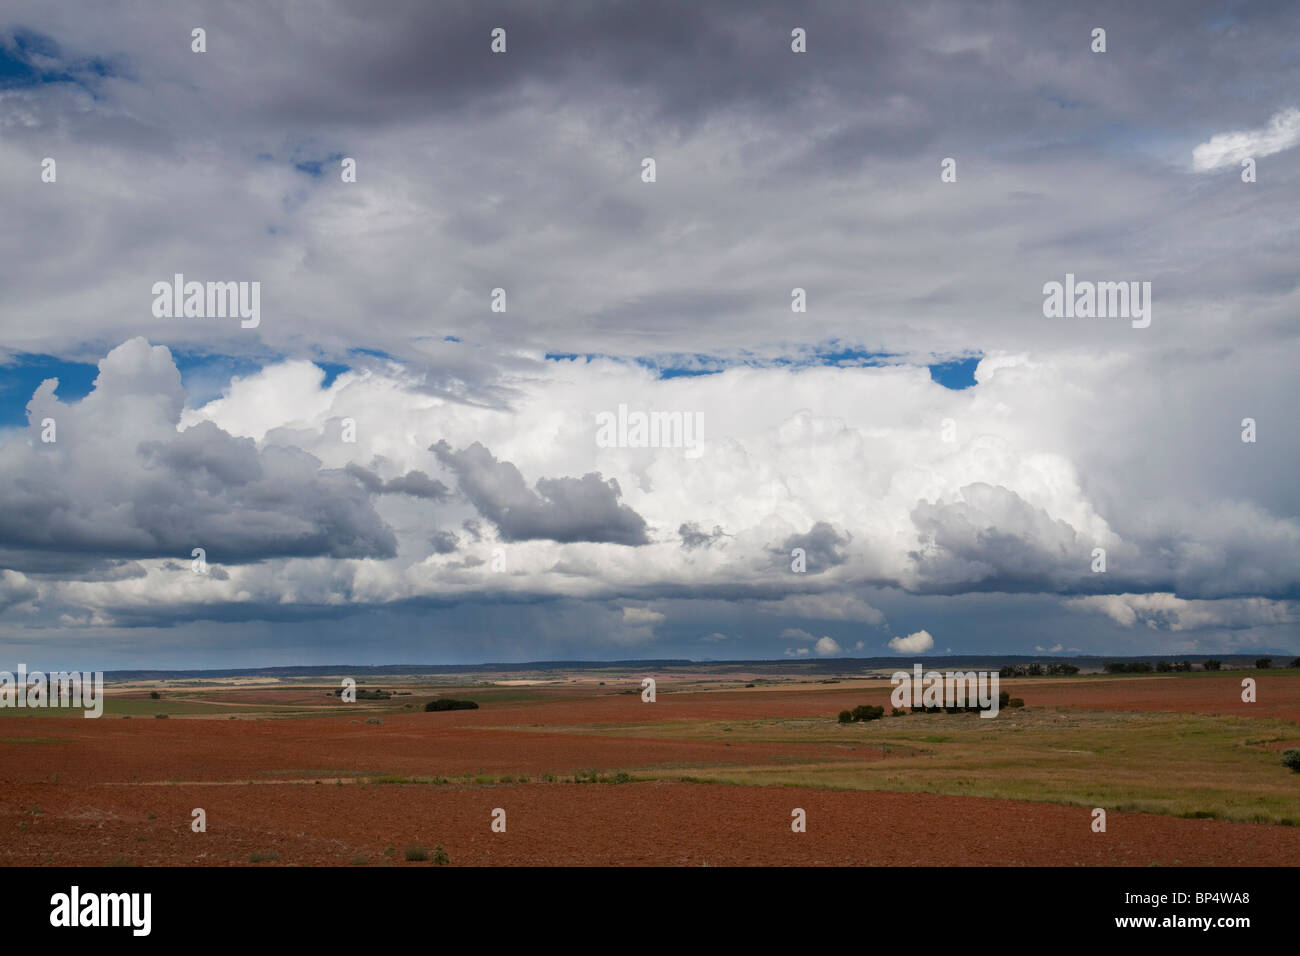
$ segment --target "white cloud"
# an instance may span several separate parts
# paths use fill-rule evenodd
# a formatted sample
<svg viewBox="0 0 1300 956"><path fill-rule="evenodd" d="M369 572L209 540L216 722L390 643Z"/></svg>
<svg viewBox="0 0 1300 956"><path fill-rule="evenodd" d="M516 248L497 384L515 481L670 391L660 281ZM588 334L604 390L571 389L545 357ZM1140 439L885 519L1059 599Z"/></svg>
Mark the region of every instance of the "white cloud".
<svg viewBox="0 0 1300 956"><path fill-rule="evenodd" d="M816 641L813 649L816 654L820 656L830 656L842 653L840 645L832 638L828 636L823 636Z"/></svg>
<svg viewBox="0 0 1300 956"><path fill-rule="evenodd" d="M920 654L930 650L934 647L934 639L927 631L921 630L904 637L895 636L888 643L889 647L898 653L907 654Z"/></svg>
<svg viewBox="0 0 1300 956"><path fill-rule="evenodd" d="M1293 147L1300 141L1300 109L1290 108L1276 113L1265 127L1254 129L1217 134L1208 141L1197 146L1193 151L1193 168L1200 173L1224 166L1238 165L1246 158L1259 158L1271 155Z"/></svg>
<svg viewBox="0 0 1300 956"><path fill-rule="evenodd" d="M633 627L653 626L665 621L665 615L647 608L631 607L623 607L622 614L624 624Z"/></svg>
<svg viewBox="0 0 1300 956"><path fill-rule="evenodd" d="M1119 625L1130 628L1140 623L1154 630L1179 631L1210 628L1242 629L1270 625L1292 624L1300 620L1300 603L1256 597L1213 600L1184 600L1170 593L1150 593L1088 596L1064 600L1063 605L1073 609L1103 614Z"/></svg>

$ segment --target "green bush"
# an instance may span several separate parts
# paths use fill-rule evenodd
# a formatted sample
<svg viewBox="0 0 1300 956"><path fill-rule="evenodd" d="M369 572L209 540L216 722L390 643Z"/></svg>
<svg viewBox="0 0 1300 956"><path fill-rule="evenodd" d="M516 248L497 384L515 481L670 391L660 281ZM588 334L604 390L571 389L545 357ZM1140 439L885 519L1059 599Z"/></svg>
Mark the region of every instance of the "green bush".
<svg viewBox="0 0 1300 956"><path fill-rule="evenodd" d="M839 713L838 717L839 723L847 723L852 722L853 718L852 712L848 710L844 710Z"/></svg>
<svg viewBox="0 0 1300 956"><path fill-rule="evenodd" d="M1267 669L1271 667L1272 662L1272 658L1260 658L1255 661L1255 665L1257 669Z"/></svg>
<svg viewBox="0 0 1300 956"><path fill-rule="evenodd" d="M442 845L437 845L434 850L432 858L432 862L436 865L445 865L449 863L449 856Z"/></svg>
<svg viewBox="0 0 1300 956"><path fill-rule="evenodd" d="M449 698L439 698L426 703L424 708L425 712L437 712L457 710L467 710L478 709L478 704L471 700L457 700Z"/></svg>
<svg viewBox="0 0 1300 956"><path fill-rule="evenodd" d="M404 854L405 859L410 862L421 862L430 860L430 852L425 848L418 844L412 844L405 849Z"/></svg>
<svg viewBox="0 0 1300 956"><path fill-rule="evenodd" d="M1300 772L1300 749L1289 749L1283 752L1282 760L1283 764L1299 774Z"/></svg>
<svg viewBox="0 0 1300 956"><path fill-rule="evenodd" d="M1011 708L1020 708L1024 706L1024 701L1020 698L1011 698L1008 702L1007 706Z"/></svg>
<svg viewBox="0 0 1300 956"><path fill-rule="evenodd" d="M154 700L158 700L162 698L158 691L150 691L150 698Z"/></svg>
<svg viewBox="0 0 1300 956"><path fill-rule="evenodd" d="M1133 662L1109 662L1104 665L1105 671L1112 674L1125 673L1151 673L1153 668L1150 662L1142 661L1137 661Z"/></svg>
<svg viewBox="0 0 1300 956"><path fill-rule="evenodd" d="M1220 670L1222 666L1222 662L1216 659L1208 659L1202 664L1205 671L1216 671Z"/></svg>
<svg viewBox="0 0 1300 956"><path fill-rule="evenodd" d="M857 705L850 714L853 721L868 721L882 718L884 714L884 710L883 706L862 705Z"/></svg>
<svg viewBox="0 0 1300 956"><path fill-rule="evenodd" d="M169 715L164 713L154 715L158 719L167 719Z"/></svg>

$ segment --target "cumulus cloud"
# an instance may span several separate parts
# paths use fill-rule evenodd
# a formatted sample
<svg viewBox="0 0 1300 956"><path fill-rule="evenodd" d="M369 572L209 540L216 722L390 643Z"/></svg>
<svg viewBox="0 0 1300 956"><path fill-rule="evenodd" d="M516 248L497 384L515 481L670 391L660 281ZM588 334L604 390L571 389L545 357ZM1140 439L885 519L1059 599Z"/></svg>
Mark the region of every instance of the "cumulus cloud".
<svg viewBox="0 0 1300 956"><path fill-rule="evenodd" d="M561 542L604 542L638 546L649 542L645 520L629 507L619 502L621 491L616 479L603 480L599 473L588 473L580 478L539 478L533 490L528 489L518 468L510 461L499 461L478 441L457 453L443 440L429 449L458 477L460 489L487 520L494 522L504 541L546 539Z"/></svg>
<svg viewBox="0 0 1300 956"><path fill-rule="evenodd" d="M561 361L511 384L521 398L506 409L430 398L410 370L389 363L327 384L292 361L238 379L216 399L188 410L171 360L148 366L148 343L132 342L106 359L100 387L79 403L60 403L48 385L36 391L29 428L0 443L0 473L8 470L1 565L51 582L41 602L139 622L234 614L250 618L427 601L672 599L681 603L680 627L704 604L782 619L781 626L831 620L885 628L882 595L1056 595L1065 598L1112 593L1171 593L1189 601L1249 594L1281 601L1300 588L1300 524L1287 516L1288 485L1264 480L1290 452L1287 434L1256 447L1230 442L1175 444L1181 467L1165 466L1149 440L1118 427L1094 441L1062 442L1089 421L1126 422L1125 408L1158 402L1162 375L1117 374L1115 363L1090 356L997 356L980 363L978 388L952 393L908 368L733 369L699 378L656 379L640 367L610 360ZM668 450L602 448L594 444L590 410L629 401L660 408L710 408L715 445L694 462ZM186 565L192 546L207 547L211 573L198 582L147 560L171 556ZM809 574L797 574L771 555L793 541L809 546ZM317 527L315 549L279 533L297 515ZM1246 472L1218 465L1220 451L1248 450L1257 466ZM39 422L49 413L59 420L59 443L39 443ZM1214 414L1184 391L1187 427ZM939 440L939 423L948 416L964 423L955 442ZM340 441L337 422L349 416L358 422L356 443ZM271 517L231 522L267 497ZM1108 549L1107 574L1090 571L1095 546ZM696 624L692 638L733 627L720 620ZM117 530L98 541L90 535L99 514ZM59 494L78 505L51 511L39 501ZM113 369L139 351L125 380ZM525 483L524 475L586 475ZM493 549L508 545L503 575ZM834 395L833 414L811 411ZM1071 393L1053 391L1062 376L1072 381ZM715 543L682 547L696 533ZM255 575L242 572L240 561L259 561ZM43 506L55 523L32 522Z"/></svg>
<svg viewBox="0 0 1300 956"><path fill-rule="evenodd" d="M11 440L0 446L0 562L16 570L32 566L31 553L123 557L189 556L194 547L204 547L213 563L247 562L286 556L393 557L396 538L355 482L299 448L270 445L260 448L250 439L231 435L209 421L177 432L184 392L169 350L136 338L114 349L101 361L92 392L77 404L64 404L55 395L55 380L42 383L29 403L30 441ZM41 441L46 421L54 423L53 442Z"/></svg>
<svg viewBox="0 0 1300 956"><path fill-rule="evenodd" d="M1185 600L1169 593L1101 595L1068 599L1062 603L1072 609L1102 614L1126 629L1142 624L1153 630L1179 631L1212 628L1241 629L1272 625L1293 624L1300 620L1300 606L1297 602L1271 600L1259 597L1215 600Z"/></svg>
<svg viewBox="0 0 1300 956"><path fill-rule="evenodd" d="M793 640L811 644L813 653L819 656L830 656L842 653L842 649L838 642L829 636L825 636L818 638L805 630L798 628L786 628L781 633L780 638L787 640ZM804 654L809 653L807 648L801 648L795 653ZM792 650L786 650L788 656Z"/></svg>
<svg viewBox="0 0 1300 956"><path fill-rule="evenodd" d="M934 641L931 635L925 630L920 630L904 637L897 636L888 641L888 646L895 651L902 654L922 654L934 648Z"/></svg>
<svg viewBox="0 0 1300 956"><path fill-rule="evenodd" d="M664 621L666 616L662 613L647 608L635 607L623 607L622 612L622 618L625 625L633 627L652 627Z"/></svg>
<svg viewBox="0 0 1300 956"><path fill-rule="evenodd" d="M823 636L816 641L813 648L814 652L819 656L830 656L842 653L840 645L832 638L828 636Z"/></svg>
<svg viewBox="0 0 1300 956"><path fill-rule="evenodd" d="M1266 126L1254 129L1216 134L1210 140L1195 147L1193 151L1193 168L1200 173L1225 166L1237 166L1245 159L1265 157L1294 147L1300 140L1300 110L1293 107L1280 111L1273 115Z"/></svg>
<svg viewBox="0 0 1300 956"><path fill-rule="evenodd" d="M0 611L13 607L26 605L37 597L38 590L34 582L21 573L9 570L2 570L0 574Z"/></svg>

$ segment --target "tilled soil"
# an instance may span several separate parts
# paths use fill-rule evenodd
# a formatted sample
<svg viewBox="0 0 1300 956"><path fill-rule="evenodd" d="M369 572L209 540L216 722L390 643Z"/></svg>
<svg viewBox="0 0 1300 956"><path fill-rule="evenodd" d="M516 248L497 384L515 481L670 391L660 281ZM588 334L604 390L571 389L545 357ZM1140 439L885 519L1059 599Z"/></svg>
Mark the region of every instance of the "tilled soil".
<svg viewBox="0 0 1300 956"><path fill-rule="evenodd" d="M967 865L1294 865L1300 858L1300 828L1111 812L1105 833L1093 833L1089 809L971 797L646 782L623 784L518 784L477 787L299 784L225 786L85 787L26 785L8 793L0 819L0 863L12 864L246 865L255 854L273 854L278 865L431 865L404 861L407 846L444 847L452 865L840 865L867 866ZM193 833L189 822L195 806L207 813L207 833ZM792 810L806 810L807 832L792 832ZM506 833L490 831L495 808L506 810ZM40 805L38 816L17 808L22 806Z"/></svg>
<svg viewBox="0 0 1300 956"><path fill-rule="evenodd" d="M867 746L650 738L612 735L611 724L828 717L857 703L887 703L888 685L662 694L652 706L627 693L561 698L445 713L389 712L381 725L346 716L288 719L204 717L79 719L22 716L0 722L0 864L246 864L257 854L283 865L402 864L407 845L444 846L453 864L807 865L1293 865L1300 860L1300 828L1110 812L1107 833L1093 833L1089 808L955 796L671 782L595 783L541 782L542 776L657 768L688 778L694 768L853 760L889 760L892 755ZM1254 674L1192 679L1008 680L1003 686L1036 708L1214 713L1300 720L1300 680ZM365 783L373 774L442 779L435 783ZM1241 676L1257 678L1259 704L1240 702ZM791 810L807 810L807 833L791 832ZM507 833L491 832L492 809L507 810ZM207 833L191 831L191 810L206 810ZM522 774L531 782L475 782L471 778ZM583 726L602 733L565 732Z"/></svg>

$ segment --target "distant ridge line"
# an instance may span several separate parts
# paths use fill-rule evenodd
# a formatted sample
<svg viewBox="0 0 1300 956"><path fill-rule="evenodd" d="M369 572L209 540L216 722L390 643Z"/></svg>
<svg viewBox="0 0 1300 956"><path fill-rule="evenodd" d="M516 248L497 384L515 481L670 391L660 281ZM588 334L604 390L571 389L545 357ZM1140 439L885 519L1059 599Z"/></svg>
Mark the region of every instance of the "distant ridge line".
<svg viewBox="0 0 1300 956"><path fill-rule="evenodd" d="M1260 651L1247 654L1210 654L1074 656L1009 654L806 659L779 658L724 660L660 659L586 660L511 662L487 662L476 664L286 665L240 668L151 669L104 670L106 680L160 680L182 678L212 678L352 675L386 675L461 674L483 672L606 670L620 668L656 669L689 668L697 671L712 669L774 669L822 674L839 673L852 669L909 668L917 662L929 667L962 667L993 668L1006 663L1067 661L1083 668L1101 668L1106 662L1133 661L1190 661L1197 664L1209 659L1253 667L1256 658L1273 655L1276 667L1284 667L1293 651Z"/></svg>

